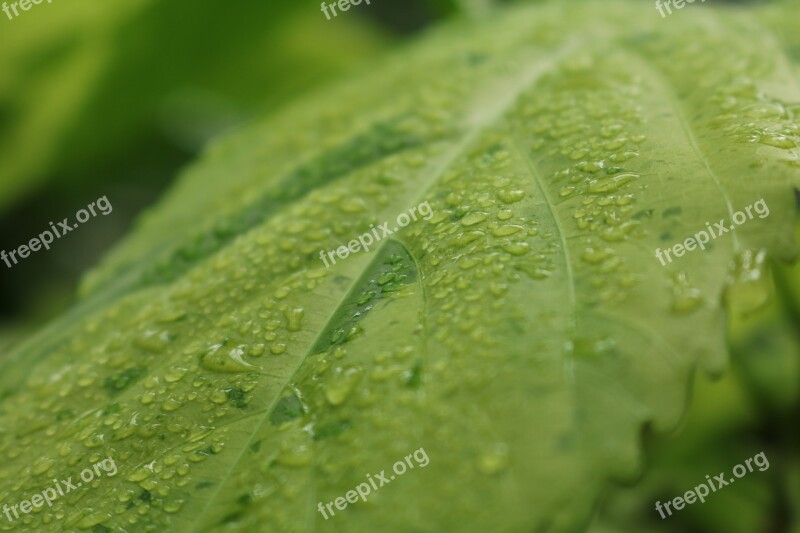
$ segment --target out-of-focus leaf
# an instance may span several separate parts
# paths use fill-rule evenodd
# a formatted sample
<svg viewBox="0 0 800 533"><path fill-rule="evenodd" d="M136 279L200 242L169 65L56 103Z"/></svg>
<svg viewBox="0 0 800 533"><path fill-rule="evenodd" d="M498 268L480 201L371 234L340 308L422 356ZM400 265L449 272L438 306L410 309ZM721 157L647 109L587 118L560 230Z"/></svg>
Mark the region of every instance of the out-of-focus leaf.
<svg viewBox="0 0 800 533"><path fill-rule="evenodd" d="M794 319L787 309L792 303L793 294L785 290L784 279L775 284L771 271L765 268L763 272L769 285L767 304L754 312L742 312L742 300L733 297L727 301L729 342L731 346L733 371L717 382L710 382L700 374L697 378L692 405L685 423L674 436L651 437L648 449L648 468L641 481L632 487L610 490L590 533L650 531L678 532L689 531L724 531L728 532L779 531L788 526L795 506L797 481L792 465L798 461L796 418L800 410L797 391L800 386L800 341ZM704 481L706 475L726 471L759 451L765 451L771 463L769 471L748 474L743 482L714 494L702 505L693 504L665 519L661 518L653 504L679 496ZM778 278L800 279L800 262L792 267L774 265Z"/></svg>
<svg viewBox="0 0 800 533"><path fill-rule="evenodd" d="M363 25L361 16L342 17L329 23L320 11L296 2L258 2L236 7L204 0L159 2L148 0L124 0L104 4L88 0L40 4L10 21L3 16L0 38L0 58L4 71L0 82L0 210L51 177L78 181L97 178L85 175L87 165L94 169L152 138L177 141L192 150L216 133L266 107L272 107L325 78L358 64L382 48L382 39ZM332 54L331 42L343 50Z"/></svg>
<svg viewBox="0 0 800 533"><path fill-rule="evenodd" d="M781 503L781 495L775 490L785 476L782 467L789 454L759 442L757 432L760 415L745 386L739 379L730 375L713 383L700 374L695 385L691 410L679 434L652 438L648 448L648 463L646 472L634 486L609 490L599 513L588 533L651 531L655 532L722 531L733 533L749 533L757 531L769 531ZM770 468L762 472L756 468L735 483L709 494L703 502L697 501L669 515L664 509L663 503L684 494L707 480L706 475L715 476L721 472L727 473L726 480L734 466L763 451L771 463ZM656 501L662 502L663 519L655 507Z"/></svg>

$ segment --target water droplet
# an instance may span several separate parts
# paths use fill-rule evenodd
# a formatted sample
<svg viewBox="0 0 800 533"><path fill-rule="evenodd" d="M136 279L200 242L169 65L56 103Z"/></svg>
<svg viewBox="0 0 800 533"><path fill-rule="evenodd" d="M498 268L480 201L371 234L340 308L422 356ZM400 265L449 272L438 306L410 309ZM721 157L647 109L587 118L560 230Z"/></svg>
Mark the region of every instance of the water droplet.
<svg viewBox="0 0 800 533"><path fill-rule="evenodd" d="M755 253L751 250L745 250L735 257L732 271L726 280L725 299L729 309L741 315L746 315L754 312L766 306L771 300L771 283L766 261L766 252L762 250Z"/></svg>
<svg viewBox="0 0 800 533"><path fill-rule="evenodd" d="M797 142L790 138L783 135L769 133L760 137L759 142L763 144L779 148L793 148L797 146Z"/></svg>
<svg viewBox="0 0 800 533"><path fill-rule="evenodd" d="M598 264L605 260L613 254L612 250L608 248L604 248L602 249L589 247L584 250L580 257L585 261L591 264Z"/></svg>
<svg viewBox="0 0 800 533"><path fill-rule="evenodd" d="M488 214L484 212L475 212L465 215L461 220L461 225L469 227L482 222L488 218Z"/></svg>
<svg viewBox="0 0 800 533"><path fill-rule="evenodd" d="M476 257L470 257L466 256L461 258L458 262L459 267L464 270L468 270L479 264L480 264L481 260Z"/></svg>
<svg viewBox="0 0 800 533"><path fill-rule="evenodd" d="M434 225L444 221L448 219L453 213L449 210L442 210L435 212L433 216L428 220L429 224Z"/></svg>
<svg viewBox="0 0 800 533"><path fill-rule="evenodd" d="M166 401L162 403L161 407L162 411L167 412L172 412L178 410L182 406L182 402L177 399L173 397L168 397Z"/></svg>
<svg viewBox="0 0 800 533"><path fill-rule="evenodd" d="M342 212L347 213L357 213L365 211L367 207L365 203L362 199L354 197L348 197L339 203L339 208Z"/></svg>
<svg viewBox="0 0 800 533"><path fill-rule="evenodd" d="M488 450L483 453L479 458L477 466L479 471L485 475L496 475L501 473L507 469L509 462L508 447L502 443L497 443Z"/></svg>
<svg viewBox="0 0 800 533"><path fill-rule="evenodd" d="M577 169L586 172L591 173L595 173L603 169L605 165L603 161L583 161L575 165Z"/></svg>
<svg viewBox="0 0 800 533"><path fill-rule="evenodd" d="M786 110L779 104L772 104L763 102L759 102L745 107L743 110L744 114L753 118L771 118L778 119L784 116Z"/></svg>
<svg viewBox="0 0 800 533"><path fill-rule="evenodd" d="M676 273L673 277L673 298L672 311L678 314L686 314L697 310L703 303L703 299L699 290L690 285L686 272L681 271Z"/></svg>
<svg viewBox="0 0 800 533"><path fill-rule="evenodd" d="M522 264L520 265L515 265L514 268L523 272L533 279L546 279L552 276L552 271L530 264Z"/></svg>
<svg viewBox="0 0 800 533"><path fill-rule="evenodd" d="M54 459L48 458L43 457L35 464L32 470L33 473L38 476L43 474L52 467L55 463Z"/></svg>
<svg viewBox="0 0 800 533"><path fill-rule="evenodd" d="M150 477L153 473L153 461L136 469L127 479L129 481L134 483L138 483Z"/></svg>
<svg viewBox="0 0 800 533"><path fill-rule="evenodd" d="M601 137L605 138L609 138L613 136L618 134L623 131L622 125L616 124L602 127L600 133Z"/></svg>
<svg viewBox="0 0 800 533"><path fill-rule="evenodd" d="M586 149L577 149L570 153L568 157L573 160L578 160L583 158L590 152Z"/></svg>
<svg viewBox="0 0 800 533"><path fill-rule="evenodd" d="M276 355L280 355L286 352L287 348L286 344L280 343L275 343L270 346L270 350L271 354Z"/></svg>
<svg viewBox="0 0 800 533"><path fill-rule="evenodd" d="M509 287L508 283L497 282L495 281L490 283L489 288L490 292L495 296L499 297L504 295L508 291Z"/></svg>
<svg viewBox="0 0 800 533"><path fill-rule="evenodd" d="M286 311L284 314L287 320L287 330L293 332L300 331L302 319L304 315L304 309L299 307Z"/></svg>
<svg viewBox="0 0 800 533"><path fill-rule="evenodd" d="M497 196L501 201L507 204L515 203L522 200L525 196L525 191L520 189L506 189L498 191Z"/></svg>
<svg viewBox="0 0 800 533"><path fill-rule="evenodd" d="M506 236L512 235L524 229L522 226L516 225L504 225L506 226L501 226L492 230L492 235L501 237Z"/></svg>
<svg viewBox="0 0 800 533"><path fill-rule="evenodd" d="M502 246L502 249L512 255L517 256L521 256L529 252L530 248L527 242L518 242L516 243L509 243Z"/></svg>
<svg viewBox="0 0 800 533"><path fill-rule="evenodd" d="M174 338L175 337L168 332L164 331L148 330L141 335L136 337L133 341L133 345L144 350L155 353L162 353Z"/></svg>
<svg viewBox="0 0 800 533"><path fill-rule="evenodd" d="M242 358L247 348L245 345L239 345L229 349L223 349L227 341L223 341L212 346L204 353L200 357L200 366L205 369L220 372L243 372L255 370L260 370L256 366L246 363Z"/></svg>
<svg viewBox="0 0 800 533"><path fill-rule="evenodd" d="M459 234L456 238L451 241L454 246L459 247L463 247L485 236L484 232L477 230L472 230L474 231L469 231Z"/></svg>
<svg viewBox="0 0 800 533"><path fill-rule="evenodd" d="M172 367L164 374L164 380L168 383L172 383L180 381L187 374L188 370L187 368L177 367Z"/></svg>
<svg viewBox="0 0 800 533"><path fill-rule="evenodd" d="M112 515L106 512L98 511L94 511L80 519L76 525L77 528L82 529L88 529L101 524L111 519Z"/></svg>
<svg viewBox="0 0 800 533"><path fill-rule="evenodd" d="M324 390L325 397L330 404L336 406L340 405L344 402L360 380L363 372L357 367L349 367L347 368L337 367L331 375L330 374Z"/></svg>
<svg viewBox="0 0 800 533"><path fill-rule="evenodd" d="M639 175L634 173L624 173L609 179L602 179L592 180L588 188L589 192L595 193L612 192L617 190L624 185L639 178Z"/></svg>
<svg viewBox="0 0 800 533"><path fill-rule="evenodd" d="M185 500L171 500L164 503L163 508L165 512L170 513L175 513L179 511L183 506Z"/></svg>
<svg viewBox="0 0 800 533"><path fill-rule="evenodd" d="M624 138L618 138L603 144L603 149L607 151L612 151L617 150L623 147L625 143L626 139Z"/></svg>
<svg viewBox="0 0 800 533"><path fill-rule="evenodd" d="M276 462L281 465L291 467L300 467L307 466L311 461L313 457L312 451L307 444L301 444L291 448L283 448L276 459Z"/></svg>
<svg viewBox="0 0 800 533"><path fill-rule="evenodd" d="M507 209L502 209L504 210L499 211L497 215L497 219L503 221L510 220L513 216L513 212Z"/></svg>
<svg viewBox="0 0 800 533"><path fill-rule="evenodd" d="M617 152L611 155L609 159L614 162L624 162L629 160L639 155L639 153L634 151L626 151L622 152Z"/></svg>

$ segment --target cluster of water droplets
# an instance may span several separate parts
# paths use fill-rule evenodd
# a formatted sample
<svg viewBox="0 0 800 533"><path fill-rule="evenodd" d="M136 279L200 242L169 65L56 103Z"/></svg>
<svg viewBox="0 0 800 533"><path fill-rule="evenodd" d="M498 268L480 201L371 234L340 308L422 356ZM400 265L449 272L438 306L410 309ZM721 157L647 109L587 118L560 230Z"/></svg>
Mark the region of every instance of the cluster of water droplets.
<svg viewBox="0 0 800 533"><path fill-rule="evenodd" d="M560 225L568 249L560 251L568 255L580 280L589 280L581 299L603 302L618 301L624 297L625 291L638 283L640 276L627 266L625 254L620 252L618 243L643 237L646 233L637 215L636 199L643 186L641 173L630 169L630 162L639 156L646 138L642 133L643 118L638 98L644 89L640 79L616 71L591 55L579 55L568 60L544 87L540 87L523 101L517 130L525 137L526 156L538 167L547 196L553 207L553 215L562 219ZM602 79L598 72L606 72Z"/></svg>

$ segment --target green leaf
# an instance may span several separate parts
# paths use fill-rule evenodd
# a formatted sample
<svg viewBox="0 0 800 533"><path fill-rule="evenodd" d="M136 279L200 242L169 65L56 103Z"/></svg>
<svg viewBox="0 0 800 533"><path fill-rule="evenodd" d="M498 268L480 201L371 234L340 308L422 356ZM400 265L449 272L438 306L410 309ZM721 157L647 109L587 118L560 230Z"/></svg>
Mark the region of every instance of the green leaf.
<svg viewBox="0 0 800 533"><path fill-rule="evenodd" d="M2 389L0 499L14 502L102 457L116 457L121 474L101 479L80 499L67 497L29 518L33 529L64 512L63 528L284 531L443 531L573 531L586 524L598 493L611 479L632 478L641 471L641 428L674 429L685 409L690 377L698 365L719 373L726 366L723 293L752 313L764 306L765 283L759 253L790 259L795 254L793 186L798 184L796 103L800 92L785 52L748 11L723 12L705 8L665 24L648 4L548 4L502 11L487 23L460 22L433 33L366 75L329 88L213 145L83 286L84 300L73 311L10 354L0 371ZM316 510L420 448L430 460L326 521ZM663 267L654 255L763 198L770 211ZM326 269L319 252L336 248L427 201L432 214ZM642 21L633 32L620 19ZM59 418L66 407L77 415Z"/></svg>

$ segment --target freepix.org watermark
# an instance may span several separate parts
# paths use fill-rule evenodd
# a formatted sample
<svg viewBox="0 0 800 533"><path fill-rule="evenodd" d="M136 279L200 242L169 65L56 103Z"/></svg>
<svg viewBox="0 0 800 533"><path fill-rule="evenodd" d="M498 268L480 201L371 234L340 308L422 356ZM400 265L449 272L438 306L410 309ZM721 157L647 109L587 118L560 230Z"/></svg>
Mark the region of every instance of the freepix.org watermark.
<svg viewBox="0 0 800 533"><path fill-rule="evenodd" d="M411 208L408 213L401 213L396 220L397 225L391 229L389 227L390 222L385 222L376 228L374 224L370 224L371 231L363 234L359 237L348 242L347 246L341 246L333 251L320 250L320 258L324 263L327 269L331 267L327 259L330 259L334 265L336 262L334 255L341 259L345 259L352 253L356 253L362 250L367 252L371 246L385 237L390 235L414 221L418 220L417 214L421 215L423 220L430 220L433 215L432 209L426 200L417 206Z"/></svg>
<svg viewBox="0 0 800 533"><path fill-rule="evenodd" d="M329 13L329 9L335 19L338 14L336 10L337 8L343 12L349 10L351 6L355 6L360 5L362 0L338 0L338 2L333 2L329 4L322 2L321 6L321 10L325 15L327 20L331 20L331 16ZM364 0L367 5L371 5L369 0Z"/></svg>
<svg viewBox="0 0 800 533"><path fill-rule="evenodd" d="M662 0L655 0L655 4L656 8L664 19L668 14L672 15L671 4L677 9L682 9L687 3L691 4L695 2L695 0L664 0L662 3ZM668 13L666 15L664 12L664 7ZM700 0L701 2L705 2L707 0Z"/></svg>
<svg viewBox="0 0 800 533"><path fill-rule="evenodd" d="M417 465L423 468L427 466L430 461L423 447L402 459L395 462L392 468L394 473L387 478L384 470L374 476L367 474L369 483L365 482L356 486L354 490L350 490L346 492L344 497L339 497L323 506L322 502L318 502L318 510L327 521L330 518L326 512L326 508L331 517L335 515L334 506L339 510L343 510L347 508L348 503L354 504L357 503L359 498L365 502L370 493L377 490L408 471L409 469L413 469L416 465L410 460L413 458Z"/></svg>
<svg viewBox="0 0 800 533"><path fill-rule="evenodd" d="M34 237L26 244L21 245L15 249L8 252L4 250L0 251L0 259L10 268L18 263L17 256L21 259L27 258L31 252L35 252L39 250L43 247L48 250L55 239L63 236L91 218L97 216L98 212L95 211L95 205L102 215L107 215L112 212L113 208L105 195L97 200L89 204L86 209L81 209L74 215L78 222L70 225L69 218L65 218L55 226L52 221L49 223L52 231L48 230L43 231L38 237Z"/></svg>
<svg viewBox="0 0 800 533"><path fill-rule="evenodd" d="M744 208L744 212L740 211L733 213L733 224L726 226L726 222L724 218L712 226L710 223L706 222L707 230L702 230L684 241L664 250L657 248L655 254L663 266L674 261L670 254L671 252L677 258L681 257L688 251L692 251L698 248L705 250L705 245L714 239L730 231L734 231L736 225L742 225L747 221L753 219L753 210L762 219L769 215L769 209L764 199L760 199L752 205ZM667 260L665 263L664 256Z"/></svg>
<svg viewBox="0 0 800 533"><path fill-rule="evenodd" d="M2 11L5 13L9 20L13 20L14 17L20 16L20 12L18 11L17 6L23 11L28 11L35 5L41 4L44 0L21 0L18 2L10 2L12 3L4 2L2 4ZM48 5L52 3L52 0L47 0ZM13 15L12 17L11 11L13 11Z"/></svg>
<svg viewBox="0 0 800 533"><path fill-rule="evenodd" d="M71 477L60 481L53 478L53 487L48 487L39 493L34 495L28 500L24 500L12 506L4 504L2 509L5 516L10 522L20 518L20 513L27 514L33 510L44 506L45 502L50 507L52 507L52 502L57 499L82 486L84 482L88 484L97 477L101 477L101 470L106 473L108 477L112 477L117 474L117 468L113 458L107 458L93 464L91 468L87 468L82 471L79 476L82 481L73 482Z"/></svg>
<svg viewBox="0 0 800 533"><path fill-rule="evenodd" d="M676 511L683 509L686 504L692 504L698 500L703 504L705 501L705 497L714 492L736 481L733 477L726 479L725 472L722 472L712 478L709 474L705 476L707 481L696 486L684 494L662 504L660 501L656 501L655 508L659 513L662 519L672 515L669 505L672 505ZM744 465L738 464L731 470L735 478L742 478L749 472L753 472L753 462L762 473L770 467L769 462L763 451L753 457L746 460ZM666 509L667 515L663 513Z"/></svg>

